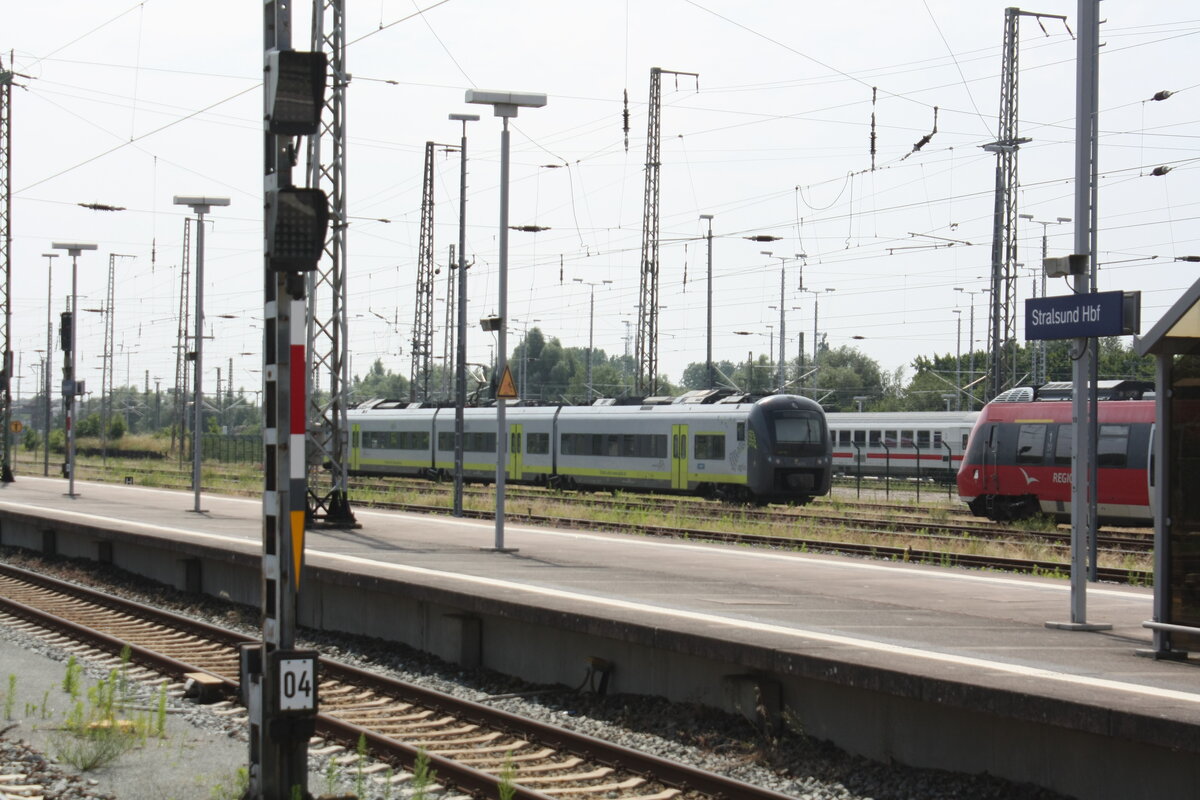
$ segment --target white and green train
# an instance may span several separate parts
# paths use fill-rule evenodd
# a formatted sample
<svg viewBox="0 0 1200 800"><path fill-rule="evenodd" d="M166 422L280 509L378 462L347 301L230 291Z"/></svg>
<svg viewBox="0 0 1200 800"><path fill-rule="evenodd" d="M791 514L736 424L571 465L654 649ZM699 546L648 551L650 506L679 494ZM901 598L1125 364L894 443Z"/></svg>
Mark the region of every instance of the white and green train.
<svg viewBox="0 0 1200 800"><path fill-rule="evenodd" d="M754 401L699 404L513 407L506 408L507 438L506 481L568 488L676 492L741 501L803 503L829 492L831 471L831 440L823 411L815 401L799 396L775 395ZM410 408L397 401L371 401L347 412L351 435L350 472L354 475L402 475L446 479L453 476L455 451L455 411L452 407ZM496 478L497 413L495 408L469 408L464 411L463 478L473 482L490 482Z"/></svg>

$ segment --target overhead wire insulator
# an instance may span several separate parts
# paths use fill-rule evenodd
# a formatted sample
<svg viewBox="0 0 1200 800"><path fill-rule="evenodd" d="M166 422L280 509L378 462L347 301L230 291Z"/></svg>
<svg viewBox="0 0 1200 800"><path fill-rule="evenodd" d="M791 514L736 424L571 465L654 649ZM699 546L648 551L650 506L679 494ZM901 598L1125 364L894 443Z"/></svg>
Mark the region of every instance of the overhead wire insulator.
<svg viewBox="0 0 1200 800"><path fill-rule="evenodd" d="M877 87L872 87L872 107L871 118L870 141L871 171L876 169L876 109Z"/></svg>
<svg viewBox="0 0 1200 800"><path fill-rule="evenodd" d="M1159 177L1164 176L1174 168L1164 165L1156 167L1151 171L1150 175Z"/></svg>
<svg viewBox="0 0 1200 800"><path fill-rule="evenodd" d="M623 119L624 141L624 147L626 152L628 152L629 144L630 117L628 95L628 90L624 89L624 96Z"/></svg>
<svg viewBox="0 0 1200 800"><path fill-rule="evenodd" d="M1154 101L1162 101L1167 99L1175 93L1170 90L1162 90L1155 93L1151 99Z"/></svg>

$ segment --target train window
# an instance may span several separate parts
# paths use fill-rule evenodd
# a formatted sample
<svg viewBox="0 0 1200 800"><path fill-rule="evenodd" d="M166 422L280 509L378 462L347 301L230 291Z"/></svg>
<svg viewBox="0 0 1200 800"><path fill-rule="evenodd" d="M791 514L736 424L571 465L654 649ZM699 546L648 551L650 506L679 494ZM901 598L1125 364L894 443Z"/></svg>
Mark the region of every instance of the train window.
<svg viewBox="0 0 1200 800"><path fill-rule="evenodd" d="M1061 424L1057 426L1054 462L1056 466L1070 466L1072 459L1073 429L1071 424Z"/></svg>
<svg viewBox="0 0 1200 800"><path fill-rule="evenodd" d="M451 431L438 432L438 450L445 452L454 450L454 433Z"/></svg>
<svg viewBox="0 0 1200 800"><path fill-rule="evenodd" d="M745 441L745 430L746 422L738 422L736 425L736 439L740 442Z"/></svg>
<svg viewBox="0 0 1200 800"><path fill-rule="evenodd" d="M882 432L878 430L872 430L868 432L868 446L872 448L877 448L881 446L882 438L883 440Z"/></svg>
<svg viewBox="0 0 1200 800"><path fill-rule="evenodd" d="M490 452L494 453L496 450L496 437L495 433L466 433L464 436L464 451L473 452Z"/></svg>
<svg viewBox="0 0 1200 800"><path fill-rule="evenodd" d="M851 446L853 432L848 430L841 430L837 432L838 438L838 446L848 447Z"/></svg>
<svg viewBox="0 0 1200 800"><path fill-rule="evenodd" d="M1047 426L1043 424L1022 424L1019 428L1017 441L1016 464L1040 464L1044 461Z"/></svg>
<svg viewBox="0 0 1200 800"><path fill-rule="evenodd" d="M903 448L912 448L914 445L914 431L910 430L905 430L900 432L900 446Z"/></svg>
<svg viewBox="0 0 1200 800"><path fill-rule="evenodd" d="M932 448L938 448L942 446L942 431L932 431ZM919 442L923 437L925 443L920 446L925 447L929 442L929 432L922 432L925 434L922 438L919 433Z"/></svg>
<svg viewBox="0 0 1200 800"><path fill-rule="evenodd" d="M725 459L725 434L697 434L694 438L694 458L716 460Z"/></svg>
<svg viewBox="0 0 1200 800"><path fill-rule="evenodd" d="M892 430L884 432L883 444L889 447L897 447L899 444L899 438L896 430Z"/></svg>
<svg viewBox="0 0 1200 800"><path fill-rule="evenodd" d="M545 455L549 453L549 444L550 438L548 433L528 433L526 437L526 450L529 455Z"/></svg>
<svg viewBox="0 0 1200 800"><path fill-rule="evenodd" d="M853 433L853 443L861 447L866 445L867 438L867 432L863 430L855 430Z"/></svg>
<svg viewBox="0 0 1200 800"><path fill-rule="evenodd" d="M969 439L969 433L964 432L961 437L961 448L964 452L967 447Z"/></svg>
<svg viewBox="0 0 1200 800"><path fill-rule="evenodd" d="M1109 425L1099 425L1098 436L1097 465L1101 467L1126 467L1129 432L1129 425Z"/></svg>
<svg viewBox="0 0 1200 800"><path fill-rule="evenodd" d="M365 448L370 449L414 450L429 449L429 433L424 431L404 431L394 432L369 432L363 438Z"/></svg>
<svg viewBox="0 0 1200 800"><path fill-rule="evenodd" d="M560 439L560 451L562 455L579 456L616 456L640 458L665 458L667 435L657 435L613 434L608 435L577 433L562 433Z"/></svg>

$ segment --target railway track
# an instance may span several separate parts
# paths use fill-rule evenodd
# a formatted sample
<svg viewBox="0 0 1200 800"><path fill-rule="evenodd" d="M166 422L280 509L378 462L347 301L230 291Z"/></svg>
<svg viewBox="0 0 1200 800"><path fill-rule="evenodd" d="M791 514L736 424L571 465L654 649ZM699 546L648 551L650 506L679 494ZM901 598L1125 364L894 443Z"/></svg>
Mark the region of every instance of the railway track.
<svg viewBox="0 0 1200 800"><path fill-rule="evenodd" d="M961 567L991 569L1029 574L1052 575L1065 574L1070 570L1068 561L1011 558L982 554L915 549L910 546L889 546L876 544L714 531L701 529L683 529L674 525L665 526L612 522L598 523L594 521L519 513L510 509L508 518L542 524L612 530L634 534L660 536L685 540L773 547L809 552L825 552L947 567ZM1148 571L1118 568L1100 567L1097 572L1098 580L1139 585L1151 585L1152 573ZM400 504L377 504L381 507L419 513L444 513L444 509L425 506ZM491 513L465 510L464 516L481 519L492 519ZM1047 547L1067 554L1068 544L1049 544ZM961 537L947 536L940 539L962 542Z"/></svg>
<svg viewBox="0 0 1200 800"><path fill-rule="evenodd" d="M500 798L502 786L514 789L512 797L533 800L553 798L615 798L619 800L704 800L784 800L788 796L580 734L324 658L319 663L321 709L316 728L326 753L331 740L352 751L361 736L375 758L410 768L423 753L441 782L478 797ZM255 640L228 630L7 565L0 565L0 613L115 656L127 645L138 670L130 675L135 680L162 675L179 682L187 673L204 672L216 677L229 697L237 697L238 646ZM244 719L243 709L226 700L220 712ZM511 770L511 787L500 776Z"/></svg>
<svg viewBox="0 0 1200 800"><path fill-rule="evenodd" d="M1030 573L1052 574L1067 571L1071 533L1064 528L1042 529L1018 528L979 521L968 514L948 513L945 519L930 519L928 507L871 503L836 504L820 502L800 508L749 508L696 499L638 495L607 496L584 493L568 493L531 487L515 487L508 490L508 516L537 524L599 528L615 532L827 552L912 561L930 564L994 569ZM416 513L446 514L451 490L423 479L355 479L350 487L359 491L359 505ZM1117 558L1144 557L1153 550L1153 536L1147 532L1101 529L1097 539L1098 551ZM547 513L534 513L532 504L546 501L601 512L642 513L660 520L671 515L671 525ZM1001 546L1028 547L1062 556L1061 560L1009 558L967 552L979 541ZM370 499L370 492L395 491L397 486L416 488L436 499L447 498L443 505ZM1100 570L1111 580L1130 583L1147 583L1149 571L1109 568ZM790 526L841 532L846 539L808 538L792 535ZM928 545L914 549L912 541L899 545L860 541L865 537L918 540ZM785 532L740 532L729 528L783 525ZM467 497L491 497L491 488L466 487ZM471 518L492 519L491 510L463 512Z"/></svg>

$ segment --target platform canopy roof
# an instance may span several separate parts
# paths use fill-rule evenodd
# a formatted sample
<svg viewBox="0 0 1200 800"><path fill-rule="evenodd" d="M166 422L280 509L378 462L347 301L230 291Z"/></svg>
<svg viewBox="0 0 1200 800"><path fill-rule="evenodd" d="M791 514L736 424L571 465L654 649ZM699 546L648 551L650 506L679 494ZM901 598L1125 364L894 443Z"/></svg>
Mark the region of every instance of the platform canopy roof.
<svg viewBox="0 0 1200 800"><path fill-rule="evenodd" d="M1155 354L1160 355L1200 354L1200 281L1198 279L1160 319L1146 335L1135 339L1134 348L1139 355Z"/></svg>

